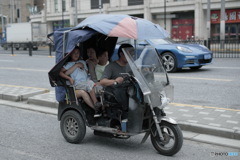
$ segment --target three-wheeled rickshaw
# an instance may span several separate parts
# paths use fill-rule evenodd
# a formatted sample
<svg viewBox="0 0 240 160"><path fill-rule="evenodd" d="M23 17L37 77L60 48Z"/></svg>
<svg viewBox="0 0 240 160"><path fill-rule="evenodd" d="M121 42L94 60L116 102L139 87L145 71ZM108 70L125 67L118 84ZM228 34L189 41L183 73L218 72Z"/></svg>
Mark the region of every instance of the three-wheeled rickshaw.
<svg viewBox="0 0 240 160"><path fill-rule="evenodd" d="M81 143L86 133L86 126L92 129L95 135L108 137L125 139L138 134L145 133L141 143L146 141L149 136L154 147L160 154L169 156L177 153L182 148L183 138L181 130L177 123L174 119L167 117L163 109L173 99L173 87L170 82L167 74L161 62L161 59L155 49L151 47L146 47L140 51L135 48L134 54L130 48L124 48L123 51L129 66L131 72L121 73L124 80L123 84L105 87L103 86L96 90L96 94L98 99L104 107L106 114L99 117L94 117L94 110L89 107L82 99L77 99L74 86L69 84L67 81L59 76L60 69L69 59L70 54L75 46L79 46L82 53L86 53L86 47L92 44L106 48L110 57L114 54L116 44L119 37L134 39L135 46L139 39L150 38L158 38L167 37L168 33L159 26L141 18L132 17L127 15L96 15L86 19L74 28L68 28L56 31L53 34L56 53L56 65L49 71L49 77L51 85L56 88L56 97L59 102L58 113L58 121L59 119L62 134L66 140L71 143ZM87 59L87 55L83 55L83 59Z"/></svg>

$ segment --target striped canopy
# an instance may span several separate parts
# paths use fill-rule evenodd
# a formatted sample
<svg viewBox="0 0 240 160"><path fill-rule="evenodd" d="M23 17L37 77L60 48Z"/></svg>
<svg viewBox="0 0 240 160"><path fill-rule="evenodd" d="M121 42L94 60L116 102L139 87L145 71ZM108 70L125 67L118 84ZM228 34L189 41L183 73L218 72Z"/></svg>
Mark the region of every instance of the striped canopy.
<svg viewBox="0 0 240 160"><path fill-rule="evenodd" d="M119 37L135 39L153 39L164 38L169 37L169 33L160 26L149 21L145 19L135 17L127 15L122 15L102 14L98 14L100 15L96 15L88 17L75 27L75 29L83 28L87 27L91 28L96 31L110 37Z"/></svg>

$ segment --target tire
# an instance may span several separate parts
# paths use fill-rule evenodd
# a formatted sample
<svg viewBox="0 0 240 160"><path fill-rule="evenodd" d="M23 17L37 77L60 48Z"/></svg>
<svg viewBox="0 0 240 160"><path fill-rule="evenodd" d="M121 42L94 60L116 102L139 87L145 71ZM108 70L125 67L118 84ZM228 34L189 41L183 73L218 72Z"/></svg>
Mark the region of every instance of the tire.
<svg viewBox="0 0 240 160"><path fill-rule="evenodd" d="M177 61L175 56L170 52L167 52L165 53L161 56L162 58L164 68L165 66L166 71L171 73L172 72L176 72L177 70Z"/></svg>
<svg viewBox="0 0 240 160"><path fill-rule="evenodd" d="M197 70L201 68L203 66L199 66L195 67L190 67L191 70Z"/></svg>
<svg viewBox="0 0 240 160"><path fill-rule="evenodd" d="M157 151L161 154L167 156L171 156L175 154L181 149L183 142L183 136L181 130L179 126L175 124L171 124L167 122L162 121L160 124L160 127L163 134L164 140L165 141L160 141L160 139L157 132L155 124L152 128L151 136L151 140L152 144ZM170 144L171 143L173 144Z"/></svg>
<svg viewBox="0 0 240 160"><path fill-rule="evenodd" d="M64 113L61 119L60 125L62 134L64 138L65 138L67 142L72 143L79 143L84 139L86 132L86 125L82 117L78 112L71 110Z"/></svg>

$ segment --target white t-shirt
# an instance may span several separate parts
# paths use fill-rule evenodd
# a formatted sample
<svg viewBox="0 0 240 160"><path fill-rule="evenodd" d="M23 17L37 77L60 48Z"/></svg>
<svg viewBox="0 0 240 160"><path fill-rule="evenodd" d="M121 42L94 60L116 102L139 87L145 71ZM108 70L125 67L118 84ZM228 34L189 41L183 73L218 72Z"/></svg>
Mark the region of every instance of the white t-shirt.
<svg viewBox="0 0 240 160"><path fill-rule="evenodd" d="M107 61L106 65L101 65L97 64L95 68L96 76L97 76L97 80L100 80L104 71L105 67L109 64L109 61Z"/></svg>

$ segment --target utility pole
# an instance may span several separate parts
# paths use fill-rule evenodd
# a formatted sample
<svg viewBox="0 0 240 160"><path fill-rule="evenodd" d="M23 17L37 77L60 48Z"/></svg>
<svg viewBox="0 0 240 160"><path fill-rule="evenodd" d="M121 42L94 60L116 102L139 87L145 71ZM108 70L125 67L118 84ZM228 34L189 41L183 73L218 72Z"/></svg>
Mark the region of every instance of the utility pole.
<svg viewBox="0 0 240 160"><path fill-rule="evenodd" d="M221 13L220 28L220 40L225 40L225 0L221 0Z"/></svg>
<svg viewBox="0 0 240 160"><path fill-rule="evenodd" d="M0 8L1 12L1 20L2 24L1 25L2 31L2 35L3 37L4 28L4 24L3 11L3 6L2 8L3 4L3 0L1 0Z"/></svg>
<svg viewBox="0 0 240 160"><path fill-rule="evenodd" d="M164 28L166 31L166 0L164 0Z"/></svg>
<svg viewBox="0 0 240 160"><path fill-rule="evenodd" d="M62 28L64 28L64 17L63 4L63 0L61 1L62 3Z"/></svg>
<svg viewBox="0 0 240 160"><path fill-rule="evenodd" d="M102 12L102 0L99 0L99 14L103 13Z"/></svg>
<svg viewBox="0 0 240 160"><path fill-rule="evenodd" d="M74 25L76 26L78 23L78 13L77 0L75 0L75 20Z"/></svg>
<svg viewBox="0 0 240 160"><path fill-rule="evenodd" d="M210 7L211 9L210 5L210 1L212 0L208 0L207 3L207 28L206 26L207 30L207 38L208 40L211 36L211 25L210 12Z"/></svg>
<svg viewBox="0 0 240 160"><path fill-rule="evenodd" d="M224 49L224 45L225 35L225 0L221 0L221 13L220 28L220 48L223 49Z"/></svg>

